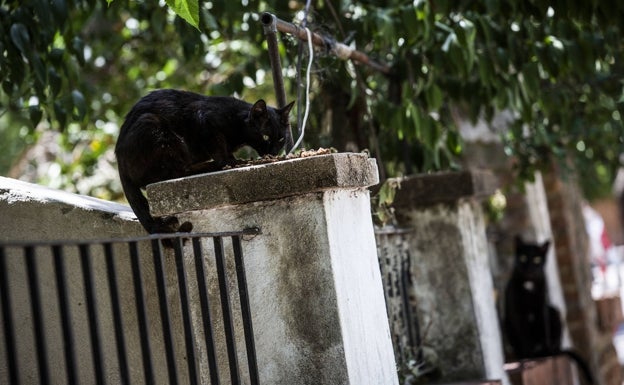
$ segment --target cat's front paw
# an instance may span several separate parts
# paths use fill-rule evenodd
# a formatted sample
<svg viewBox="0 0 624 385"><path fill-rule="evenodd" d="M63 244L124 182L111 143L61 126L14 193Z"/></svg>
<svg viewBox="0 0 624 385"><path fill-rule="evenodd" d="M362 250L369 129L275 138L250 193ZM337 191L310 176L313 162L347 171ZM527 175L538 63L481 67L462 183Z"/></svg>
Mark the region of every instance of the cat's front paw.
<svg viewBox="0 0 624 385"><path fill-rule="evenodd" d="M159 229L158 233L189 233L192 231L193 227L192 223L187 221L180 225L179 221L176 217L170 216L161 218L159 222ZM174 239L167 238L162 240L162 243L165 248L174 248ZM181 238L184 245L188 242L188 238Z"/></svg>
<svg viewBox="0 0 624 385"><path fill-rule="evenodd" d="M152 233L172 233L177 231L180 226L179 221L176 217L172 216L168 216L166 217L162 217L157 219L157 221L154 226Z"/></svg>
<svg viewBox="0 0 624 385"><path fill-rule="evenodd" d="M193 227L192 223L187 221L181 224L179 222L178 218L172 216L169 216L161 218L160 225L161 232L166 233L174 233L179 232L184 233L188 233L192 231Z"/></svg>
<svg viewBox="0 0 624 385"><path fill-rule="evenodd" d="M192 223L187 221L187 222L182 223L177 229L176 231L179 232L184 232L188 233L192 231L193 227Z"/></svg>

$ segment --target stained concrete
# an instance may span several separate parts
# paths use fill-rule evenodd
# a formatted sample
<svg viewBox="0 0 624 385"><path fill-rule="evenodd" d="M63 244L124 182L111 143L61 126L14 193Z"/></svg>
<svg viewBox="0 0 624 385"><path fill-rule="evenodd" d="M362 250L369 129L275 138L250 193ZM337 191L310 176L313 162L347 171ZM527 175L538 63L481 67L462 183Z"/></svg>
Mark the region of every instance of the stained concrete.
<svg viewBox="0 0 624 385"><path fill-rule="evenodd" d="M369 186L379 183L376 163L366 155L354 153L339 153L303 158L299 158L271 163L227 170L208 174L204 174L162 182L147 186L147 193L152 214L158 216L175 214L179 212L283 198L300 194L323 191L330 189Z"/></svg>
<svg viewBox="0 0 624 385"><path fill-rule="evenodd" d="M398 384L397 372L391 343L375 246L368 186L379 182L375 162L362 154L331 154L232 170L155 184L147 187L153 214L161 215L177 214L181 222L190 221L194 226L194 231L224 231L255 227L261 229L261 234L242 239L261 384Z"/></svg>
<svg viewBox="0 0 624 385"><path fill-rule="evenodd" d="M411 266L411 278L417 311L411 317L418 319L422 344L436 352L437 360L434 364L441 370L442 382L470 381L496 378L508 383L503 368L502 342L494 298L493 284L488 262L487 245L484 220L479 199L489 195L495 190L490 173L476 172L439 173L413 176L398 180L400 185L393 205L396 211L398 224L402 229L400 235L407 244ZM380 249L392 250L392 240L380 237L380 242L389 242L389 245L379 245Z"/></svg>
<svg viewBox="0 0 624 385"><path fill-rule="evenodd" d="M74 194L9 178L0 177L0 241L38 240L81 239L114 238L145 234L131 209L127 206L87 196Z"/></svg>

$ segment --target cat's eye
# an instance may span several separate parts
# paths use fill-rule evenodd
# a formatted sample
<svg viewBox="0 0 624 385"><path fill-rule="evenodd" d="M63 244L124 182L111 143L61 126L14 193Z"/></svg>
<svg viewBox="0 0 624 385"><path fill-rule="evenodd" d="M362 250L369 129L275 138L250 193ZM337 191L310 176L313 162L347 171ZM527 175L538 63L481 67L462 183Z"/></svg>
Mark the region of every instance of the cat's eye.
<svg viewBox="0 0 624 385"><path fill-rule="evenodd" d="M542 260L541 257L534 257L533 259L533 263L537 265L541 263Z"/></svg>
<svg viewBox="0 0 624 385"><path fill-rule="evenodd" d="M263 136L262 134L262 138L263 140L268 142L270 138L269 135L264 134Z"/></svg>
<svg viewBox="0 0 624 385"><path fill-rule="evenodd" d="M520 255L519 260L523 263L527 262L528 259L526 255Z"/></svg>

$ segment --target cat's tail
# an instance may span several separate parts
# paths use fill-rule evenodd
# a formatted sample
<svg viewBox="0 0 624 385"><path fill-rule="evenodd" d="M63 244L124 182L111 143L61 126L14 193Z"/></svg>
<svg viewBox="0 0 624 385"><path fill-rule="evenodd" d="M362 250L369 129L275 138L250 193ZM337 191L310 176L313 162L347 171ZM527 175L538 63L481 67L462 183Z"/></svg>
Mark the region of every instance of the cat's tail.
<svg viewBox="0 0 624 385"><path fill-rule="evenodd" d="M183 232L190 232L193 226L187 221L181 227L177 218L172 216L154 218L150 213L148 201L139 187L126 178L121 177L122 186L127 199L130 205L142 226L151 234L162 233L170 233L178 231Z"/></svg>
<svg viewBox="0 0 624 385"><path fill-rule="evenodd" d="M572 350L566 349L561 351L561 355L562 354L567 356L574 361L577 367L582 374L587 384L592 385L596 384L595 380L588 364L579 354Z"/></svg>
<svg viewBox="0 0 624 385"><path fill-rule="evenodd" d="M152 234L158 232L158 227L156 219L152 217L149 211L149 205L147 199L143 194L140 187L135 185L132 181L124 177L120 173L120 177L124 193L127 200L142 226L146 229L147 232Z"/></svg>

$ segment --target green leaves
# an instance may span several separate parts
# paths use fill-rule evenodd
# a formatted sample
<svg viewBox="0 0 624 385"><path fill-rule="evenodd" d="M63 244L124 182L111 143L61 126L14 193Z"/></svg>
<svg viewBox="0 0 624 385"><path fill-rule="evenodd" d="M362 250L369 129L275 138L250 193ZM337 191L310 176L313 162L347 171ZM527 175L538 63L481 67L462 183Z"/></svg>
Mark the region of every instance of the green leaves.
<svg viewBox="0 0 624 385"><path fill-rule="evenodd" d="M516 157L524 175L539 164L540 157L573 151L579 162L614 162L624 148L623 127L624 105L622 37L623 4L600 0L553 2L501 2L485 0L469 2L391 0L384 3L358 0L346 2L317 3L308 20L313 30L329 34L395 69L390 77L356 64L338 61L318 50L314 63L312 126L325 127L322 140L307 136L313 145L331 146L340 141L380 150L390 175L406 171L425 172L452 167L463 146L451 112L457 107L464 109L471 118L490 117L498 110L511 110L517 121L506 137L509 154ZM168 87L185 88L209 94L238 95L247 99L272 98L272 81L258 12L269 10L285 20L296 19L304 3L267 0L256 2L178 0L133 2L81 0L28 0L7 2L0 12L0 113L12 111L34 124L48 119L54 128L100 130L105 126L111 131L135 101L149 89ZM281 33L280 50L286 74L294 73L298 41ZM286 85L294 98L295 83ZM582 138L584 152L574 147ZM172 18L169 9L180 17Z"/></svg>
<svg viewBox="0 0 624 385"><path fill-rule="evenodd" d="M11 40L14 44L24 56L29 56L32 50L30 38L27 28L21 23L16 23L11 26L10 31Z"/></svg>
<svg viewBox="0 0 624 385"><path fill-rule="evenodd" d="M180 17L197 29L199 29L199 7L198 0L166 0L166 5ZM114 0L106 0L109 7L112 4Z"/></svg>
<svg viewBox="0 0 624 385"><path fill-rule="evenodd" d="M180 17L185 20L191 25L199 30L199 11L198 0L166 0L167 5Z"/></svg>

